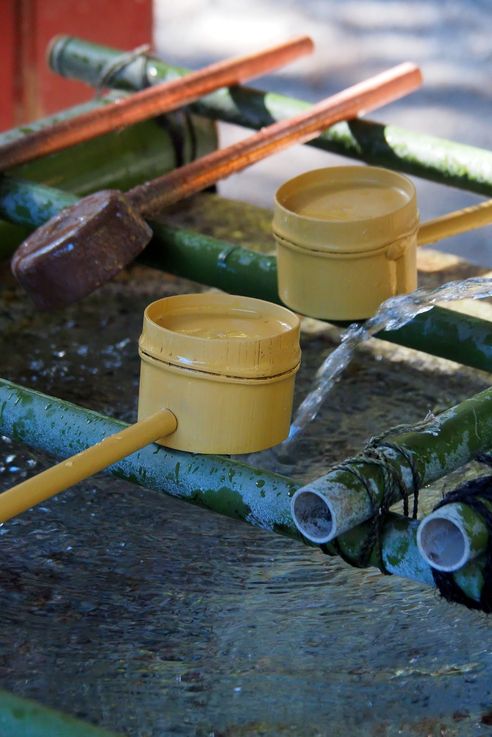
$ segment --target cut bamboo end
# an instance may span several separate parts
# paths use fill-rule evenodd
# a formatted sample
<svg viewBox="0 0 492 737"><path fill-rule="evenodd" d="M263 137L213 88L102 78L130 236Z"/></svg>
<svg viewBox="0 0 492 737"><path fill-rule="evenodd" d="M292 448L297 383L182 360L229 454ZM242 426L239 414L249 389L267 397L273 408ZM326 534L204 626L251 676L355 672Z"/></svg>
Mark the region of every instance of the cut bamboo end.
<svg viewBox="0 0 492 737"><path fill-rule="evenodd" d="M323 544L332 540L337 534L335 517L334 512L326 498L315 491L311 490L300 489L294 495L291 502L291 513L296 526L303 536L312 542L319 544Z"/></svg>
<svg viewBox="0 0 492 737"><path fill-rule="evenodd" d="M431 567L442 572L451 572L456 571L463 567L472 557L470 541L466 531L458 518L452 516L445 506L425 518L421 523L417 531L417 543L420 554Z"/></svg>

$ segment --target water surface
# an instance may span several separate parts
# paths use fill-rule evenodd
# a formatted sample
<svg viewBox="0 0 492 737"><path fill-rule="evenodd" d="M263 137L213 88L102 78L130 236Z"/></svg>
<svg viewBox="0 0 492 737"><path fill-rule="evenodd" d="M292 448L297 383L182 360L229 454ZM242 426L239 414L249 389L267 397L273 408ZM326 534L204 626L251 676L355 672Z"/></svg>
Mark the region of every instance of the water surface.
<svg viewBox="0 0 492 737"><path fill-rule="evenodd" d="M0 686L134 737L283 737L431 735L464 737L489 733L492 719L492 619L442 602L433 590L371 570L358 571L311 548L106 476L98 476L0 527L3 566L0 575ZM144 305L165 294L196 290L196 286L135 268L130 279L116 282L78 306L52 316L35 314L13 289L5 289L0 306L4 377L129 421L136 417L138 374L137 343ZM314 422L300 439L293 462L281 469L301 481L323 474L328 464L358 450L370 436L402 421L419 421L429 409L438 411L489 385L488 376L372 340L372 346L360 350ZM0 448L0 478L3 489L49 464L50 460L3 438ZM297 404L306 393L317 367L336 345L332 333L315 330L303 335L303 363L297 386ZM462 472L434 489L433 499L464 477Z"/></svg>

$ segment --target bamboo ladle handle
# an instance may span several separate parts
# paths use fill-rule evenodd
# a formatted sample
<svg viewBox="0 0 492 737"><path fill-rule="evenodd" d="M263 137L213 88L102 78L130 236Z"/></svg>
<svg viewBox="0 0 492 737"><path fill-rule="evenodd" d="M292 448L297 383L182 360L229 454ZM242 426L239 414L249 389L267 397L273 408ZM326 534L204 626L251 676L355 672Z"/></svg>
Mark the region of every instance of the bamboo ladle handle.
<svg viewBox="0 0 492 737"><path fill-rule="evenodd" d="M169 409L162 409L156 413L82 451L47 470L23 482L0 494L0 522L4 522L94 474L147 445L174 432L177 426L176 416Z"/></svg>
<svg viewBox="0 0 492 737"><path fill-rule="evenodd" d="M479 204L455 211L428 221L421 224L418 230L417 243L419 247L434 243L444 238L460 234L492 223L492 200L488 200Z"/></svg>
<svg viewBox="0 0 492 737"><path fill-rule="evenodd" d="M164 209L251 165L296 143L307 142L324 131L327 127L343 120L351 119L397 99L418 88L423 80L420 70L415 64L407 62L391 68L327 98L292 118L278 121L235 143L206 155L151 181L138 185L127 192L126 197L135 211L144 217L152 217Z"/></svg>

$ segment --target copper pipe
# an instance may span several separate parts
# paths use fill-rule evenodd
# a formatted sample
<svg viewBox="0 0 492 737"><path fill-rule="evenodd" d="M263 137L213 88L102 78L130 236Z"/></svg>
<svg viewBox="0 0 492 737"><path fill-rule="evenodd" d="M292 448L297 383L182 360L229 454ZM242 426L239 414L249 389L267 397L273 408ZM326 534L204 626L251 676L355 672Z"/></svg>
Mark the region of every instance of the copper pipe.
<svg viewBox="0 0 492 737"><path fill-rule="evenodd" d="M261 52L215 63L178 79L137 92L126 98L82 114L74 118L61 121L46 129L34 132L0 147L0 171L55 152L119 128L133 124L188 104L216 89L240 83L282 66L302 55L312 52L314 44L308 36L301 36Z"/></svg>
<svg viewBox="0 0 492 737"><path fill-rule="evenodd" d="M142 216L151 216L161 209L191 195L232 174L242 170L250 165L295 143L302 143L318 135L327 127L342 120L353 118L405 95L419 87L422 81L421 71L412 63L403 63L338 93L315 105L305 113L269 126L239 142L213 152L170 173L134 188L127 193L127 197Z"/></svg>

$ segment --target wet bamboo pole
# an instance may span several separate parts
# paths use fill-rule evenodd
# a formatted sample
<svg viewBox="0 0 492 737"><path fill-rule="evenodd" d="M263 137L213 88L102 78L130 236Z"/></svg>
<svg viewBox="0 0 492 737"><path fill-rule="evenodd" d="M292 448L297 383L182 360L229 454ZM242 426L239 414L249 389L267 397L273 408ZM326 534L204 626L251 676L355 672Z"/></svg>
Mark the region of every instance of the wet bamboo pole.
<svg viewBox="0 0 492 737"><path fill-rule="evenodd" d="M110 132L180 108L217 89L239 84L244 81L271 71L291 62L300 56L312 52L314 45L309 37L301 36L258 52L217 62L160 85L146 88L108 105L96 107L74 117L63 119L52 125L27 134L23 138L0 143L0 170L4 170Z"/></svg>
<svg viewBox="0 0 492 737"><path fill-rule="evenodd" d="M239 461L219 456L184 453L151 444L112 466L108 471L120 478L208 509L229 517L242 520L256 527L302 541L290 514L290 503L298 485L285 476L254 468ZM33 448L62 458L80 451L125 428L126 424L70 403L0 379L0 432ZM382 534L382 562L376 549L365 564L378 567L382 564L386 572L428 585L434 585L431 571L418 552L416 539L417 523L398 515L388 514ZM338 538L339 549L346 560L356 565L371 533L371 524L363 523ZM478 601L481 589L483 561L479 557L455 575L455 579L465 593ZM338 551L328 544L327 551L335 555Z"/></svg>
<svg viewBox="0 0 492 737"><path fill-rule="evenodd" d="M128 189L144 180L164 173L215 150L217 146L216 126L213 121L177 112L118 130L60 152L15 167L8 173L35 182L48 184L82 195L109 186L115 181L121 182L121 188ZM48 130L53 126L107 106L121 98L122 93L112 93L96 100L69 108L28 124L0 133L0 148L17 141L21 142L33 133Z"/></svg>
<svg viewBox="0 0 492 737"><path fill-rule="evenodd" d="M142 260L158 269L233 293L278 302L276 259L271 256L188 230L154 222L152 226L154 231L153 241L143 254ZM377 337L390 342L422 351L486 371L492 371L492 330L489 322L439 307L418 316L399 330L380 332ZM32 229L44 223L63 208L76 202L76 196L47 186L24 181L11 177L2 177L0 181L0 215L13 223ZM0 255L7 256L13 251L12 239L0 242Z"/></svg>
<svg viewBox="0 0 492 737"><path fill-rule="evenodd" d="M0 221L0 258L7 258L37 225L41 224L63 207L75 202L68 192L84 195L95 190L115 187L127 190L146 179L151 179L180 165L215 150L218 142L214 122L180 113L168 115L164 123L161 119L150 120L98 138L72 148L15 168L12 173L40 186L37 195L36 188L30 190L31 198L24 219L20 218L22 205L20 201L16 217L10 222ZM0 133L0 145L23 138L34 130L40 130L62 120L68 119L88 110L108 104L116 95L114 95L70 108L25 126ZM59 189L55 204L43 190L43 183L54 185L64 190ZM14 224L20 222L26 223L21 226Z"/></svg>
<svg viewBox="0 0 492 737"><path fill-rule="evenodd" d="M474 147L460 144L436 137L417 133L395 126L364 120L354 120L333 125L318 138L307 143L318 148L441 183L492 197L492 152ZM276 121L293 116L310 107L307 102L242 86L229 90L224 89L203 98L192 105L190 109L201 115L255 129L259 129ZM103 72L123 56L121 51L72 37L62 36L57 39L51 49L50 62L54 70L63 75L97 86ZM134 59L116 70L110 81L111 86L128 90L137 90L148 84L155 84L189 73L186 69L169 65L153 57Z"/></svg>
<svg viewBox="0 0 492 737"><path fill-rule="evenodd" d="M0 736L5 737L119 737L116 733L89 724L28 699L22 698L0 689Z"/></svg>
<svg viewBox="0 0 492 737"><path fill-rule="evenodd" d="M471 461L480 453L489 450L492 445L492 389L489 388L440 414L417 428L397 429L376 444L378 455L362 454L354 457L298 490L292 500L292 510L297 526L306 537L319 544L328 542L377 513L379 505L384 503L386 508L406 495L411 495L419 489ZM398 483L391 483L396 476Z"/></svg>

